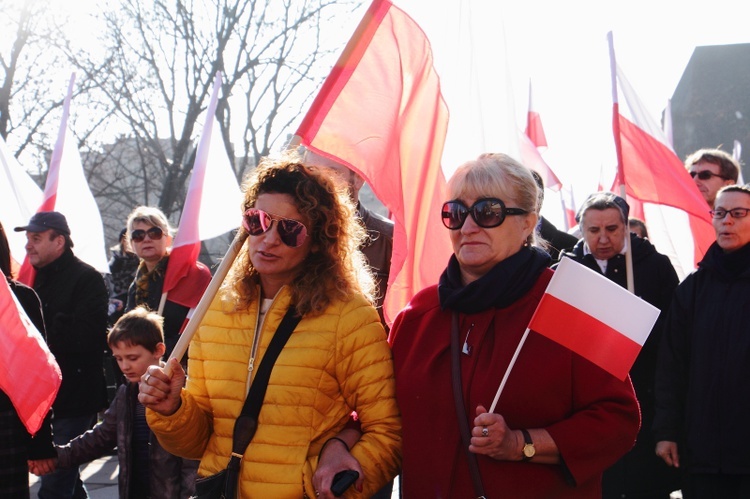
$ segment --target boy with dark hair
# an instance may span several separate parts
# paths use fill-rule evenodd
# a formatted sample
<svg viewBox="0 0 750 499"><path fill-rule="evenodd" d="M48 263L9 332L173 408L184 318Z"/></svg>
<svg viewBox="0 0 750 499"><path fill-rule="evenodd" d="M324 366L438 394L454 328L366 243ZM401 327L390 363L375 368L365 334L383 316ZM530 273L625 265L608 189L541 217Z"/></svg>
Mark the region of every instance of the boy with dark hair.
<svg viewBox="0 0 750 499"><path fill-rule="evenodd" d="M117 448L119 464L119 497L124 499L137 498L188 498L194 493L194 483L198 462L182 459L165 451L147 426L144 407L137 399L139 380L150 365L158 364L165 351L162 317L142 307L137 307L120 318L109 333L107 341L120 368L128 383L120 386L114 399L104 415L104 419L91 430L75 438L65 446L57 446L57 468L71 468L98 458Z"/></svg>

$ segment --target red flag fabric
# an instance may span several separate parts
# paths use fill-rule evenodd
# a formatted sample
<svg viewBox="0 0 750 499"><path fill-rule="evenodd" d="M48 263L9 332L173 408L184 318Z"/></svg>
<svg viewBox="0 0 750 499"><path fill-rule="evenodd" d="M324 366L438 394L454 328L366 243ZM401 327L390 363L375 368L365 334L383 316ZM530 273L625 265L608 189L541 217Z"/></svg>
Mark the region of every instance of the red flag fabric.
<svg viewBox="0 0 750 499"><path fill-rule="evenodd" d="M191 309L196 307L208 285L211 279L211 273L207 266L198 261L194 261L189 267L182 267L182 270L186 272L181 279L177 281L171 290L168 295L168 300ZM173 261L171 256L167 267L171 266Z"/></svg>
<svg viewBox="0 0 750 499"><path fill-rule="evenodd" d="M562 258L529 324L529 329L548 337L589 360L618 378L624 380L643 346L659 314L659 310L605 277L568 258Z"/></svg>
<svg viewBox="0 0 750 499"><path fill-rule="evenodd" d="M0 389L8 395L25 427L33 435L39 430L56 397L62 378L60 369L42 336L25 313L10 288L4 274L0 273L0 338Z"/></svg>
<svg viewBox="0 0 750 499"><path fill-rule="evenodd" d="M196 157L177 233L171 251L163 286L163 293L168 293L169 300L192 309L197 305L211 278L210 272L205 265L197 261L200 253L201 241L218 236L239 226L240 220L238 208L241 203L242 195L227 156L221 144L221 140L211 140L216 124L215 115L221 83L221 72L216 73L212 93L207 110L206 119L200 141L196 153ZM210 168L210 175L206 174Z"/></svg>
<svg viewBox="0 0 750 499"><path fill-rule="evenodd" d="M649 238L660 252L667 255L681 278L693 270L715 238L708 207L683 164L670 147L663 132L654 119L649 116L640 100L614 59L614 50L610 35L613 85L617 92L613 92L614 106L613 125L619 162L619 183L624 175L627 197L643 204L643 217L648 228ZM618 92L623 94L625 106L621 107Z"/></svg>
<svg viewBox="0 0 750 499"><path fill-rule="evenodd" d="M436 282L452 251L449 240L440 220L440 207L447 197L445 178L441 169L441 161L448 123L448 110L441 93L439 78L434 68L431 47L424 33L412 19L388 0L375 0L324 84L297 131L301 143L314 152L346 165L363 176L390 211L395 224L393 255L384 312L390 322L417 291Z"/></svg>

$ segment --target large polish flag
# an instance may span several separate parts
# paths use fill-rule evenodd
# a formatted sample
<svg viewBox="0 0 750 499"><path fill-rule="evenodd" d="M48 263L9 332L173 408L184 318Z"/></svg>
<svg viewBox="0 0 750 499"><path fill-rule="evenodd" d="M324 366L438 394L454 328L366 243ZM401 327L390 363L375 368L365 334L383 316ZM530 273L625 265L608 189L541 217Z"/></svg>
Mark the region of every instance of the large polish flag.
<svg viewBox="0 0 750 499"><path fill-rule="evenodd" d="M660 313L656 308L600 274L568 258L562 258L529 324L530 329L553 340L587 359L623 381L627 376Z"/></svg>
<svg viewBox="0 0 750 499"><path fill-rule="evenodd" d="M525 136L517 125L507 61L500 3L493 0L462 1L446 0L437 9L434 3L421 0L374 0L318 94L296 133L301 144L318 154L345 165L362 175L389 210L395 223L393 255L384 312L389 323L414 294L425 287L436 283L452 252L447 231L440 221L440 207L447 199L446 178L461 164L486 152L504 152L520 159L520 137Z"/></svg>
<svg viewBox="0 0 750 499"><path fill-rule="evenodd" d="M42 336L30 320L9 287L6 276L0 272L0 327L0 389L8 395L20 418L30 434L34 435L40 428L55 399L61 383L62 377L60 369Z"/></svg>
<svg viewBox="0 0 750 499"><path fill-rule="evenodd" d="M193 309L198 303L210 280L210 273L202 263L198 261L202 241L219 236L238 227L241 220L241 212L242 194L223 145L215 115L221 84L221 72L216 72L214 83L201 136L177 233L175 237L167 268L163 289L163 294L168 294L169 300Z"/></svg>
<svg viewBox="0 0 750 499"><path fill-rule="evenodd" d="M68 126L70 106L75 80L75 72L70 79L67 95L64 101L62 118L57 140L50 161L42 202L36 211L58 211L66 217L74 244L73 250L76 256L102 273L109 273L104 236L103 226L99 209L88 185L75 139ZM29 285L33 285L35 271L25 257L17 279Z"/></svg>
<svg viewBox="0 0 750 499"><path fill-rule="evenodd" d="M24 258L26 241L25 233L12 231L12 228L26 225L41 203L42 199L42 191L16 159L10 152L4 140L0 136L0 217L9 243L15 276Z"/></svg>
<svg viewBox="0 0 750 499"><path fill-rule="evenodd" d="M659 251L669 257L679 277L683 278L695 268L715 238L707 204L682 163L671 148L663 131L649 114L616 62L611 31L609 35L613 94L613 126L619 167L616 186L625 185L628 199L642 203L643 217L648 227L649 238ZM624 99L620 100L620 92Z"/></svg>

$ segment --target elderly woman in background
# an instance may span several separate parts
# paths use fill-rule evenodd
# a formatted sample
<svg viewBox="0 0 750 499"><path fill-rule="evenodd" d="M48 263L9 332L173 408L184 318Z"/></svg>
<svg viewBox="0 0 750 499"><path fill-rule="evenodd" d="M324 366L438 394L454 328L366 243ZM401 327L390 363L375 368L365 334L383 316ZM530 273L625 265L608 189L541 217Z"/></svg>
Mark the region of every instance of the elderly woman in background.
<svg viewBox="0 0 750 499"><path fill-rule="evenodd" d="M141 260L133 282L129 288L125 313L139 306L144 306L153 311L158 311L168 264L173 231L163 211L153 207L139 206L128 216L127 225L130 244L134 252ZM210 271L203 264L199 263L190 270L190 274L181 280L177 287L190 286L193 292L187 293L179 293L177 288L169 293L161 314L164 318L164 332L166 348L165 358L168 358L178 339L190 309L194 308L211 279ZM186 296L191 299L185 300Z"/></svg>
<svg viewBox="0 0 750 499"><path fill-rule="evenodd" d="M403 423L403 451L402 484L404 497L478 497L482 483L488 497L561 498L600 498L602 472L633 446L639 425L639 412L630 381L620 381L571 351L538 334L530 333L512 370L495 412L487 413L502 378L554 271L548 270L549 256L534 245L537 220L537 186L529 170L504 154L487 154L460 167L449 182L450 199L442 208L443 222L449 233L455 251L437 285L419 292L396 320L390 334L394 358L397 396Z"/></svg>
<svg viewBox="0 0 750 499"><path fill-rule="evenodd" d="M158 367L152 366L141 384L140 400L148 407L148 423L165 448L178 455L201 460L199 476L216 474L226 467L232 448L232 430L258 365L284 315L292 308L302 317L274 364L258 419L257 430L242 459L239 480L240 497L271 497L276 498L329 497L333 473L353 468L363 475L351 491L369 497L395 475L399 466L400 422L395 400L392 357L380 319L372 303L373 280L358 249L365 232L358 224L346 192L318 173L306 170L294 155L277 160L265 159L246 185L242 230L250 235L191 343L187 387L181 390L185 374L173 360L171 377ZM341 436L353 410L361 422L362 438L348 450ZM330 472L323 477L312 475L324 464Z"/></svg>
<svg viewBox="0 0 750 499"><path fill-rule="evenodd" d="M582 238L570 252L564 252L562 256L570 258L623 287L627 288L626 254L626 241L631 252L634 294L659 309L661 313L641 349L629 373L635 390L641 412L642 423L635 446L613 466L606 471L603 477L603 498L608 499L636 498L643 499L664 499L673 491L679 488L679 476L675 469L668 468L653 452L656 443L651 432L655 409L654 385L659 345L662 337L664 317L679 281L678 277L668 257L658 252L651 243L628 230L628 216L630 208L625 199L612 193L602 191L591 194L581 205L577 217L582 233Z"/></svg>
<svg viewBox="0 0 750 499"><path fill-rule="evenodd" d="M717 195L711 213L717 241L709 248L695 272L689 275L677 288L667 316L656 371L656 413L653 429L657 441L655 453L669 465L683 470L683 495L684 499L703 498L750 498L750 453L747 446L750 441L750 392L747 387L750 373L750 187L733 185L722 188Z"/></svg>

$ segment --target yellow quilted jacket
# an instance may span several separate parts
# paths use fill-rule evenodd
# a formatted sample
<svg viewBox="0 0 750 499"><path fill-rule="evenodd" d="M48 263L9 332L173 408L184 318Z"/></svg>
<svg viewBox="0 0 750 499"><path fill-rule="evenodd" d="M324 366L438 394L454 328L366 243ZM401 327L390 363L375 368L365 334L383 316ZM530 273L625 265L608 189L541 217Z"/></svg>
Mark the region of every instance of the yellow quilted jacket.
<svg viewBox="0 0 750 499"><path fill-rule="evenodd" d="M396 403L392 356L376 310L359 294L345 302L338 301L331 304L322 315L302 318L274 365L259 418L258 430L244 454L240 476L241 498L292 498L315 497L312 479L321 445L343 428L353 410L358 413L364 435L351 451L363 467L365 482L362 497L369 497L397 474L401 457L401 421ZM177 455L200 460L199 476L207 476L225 469L230 455L233 424L240 412L249 388L249 363L258 313L258 302L245 312L230 312L232 306L216 297L190 345L188 379L179 411L168 417L147 410L148 423L164 448ZM254 364L256 371L275 331L290 303L289 289L283 288L277 295L266 315ZM359 497L352 486L345 497Z"/></svg>

